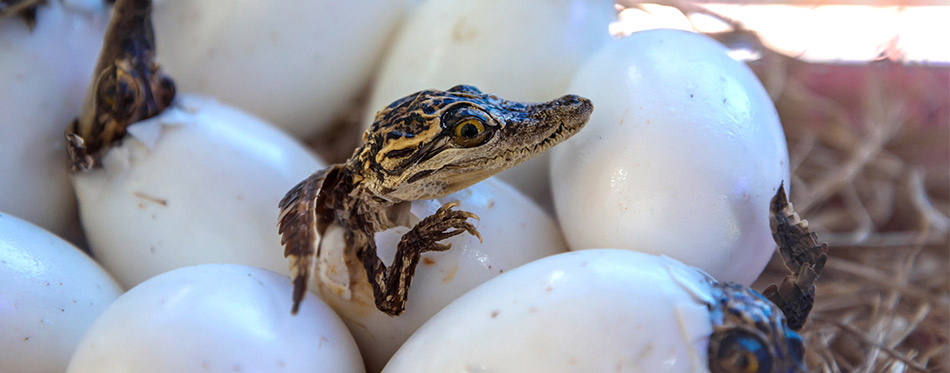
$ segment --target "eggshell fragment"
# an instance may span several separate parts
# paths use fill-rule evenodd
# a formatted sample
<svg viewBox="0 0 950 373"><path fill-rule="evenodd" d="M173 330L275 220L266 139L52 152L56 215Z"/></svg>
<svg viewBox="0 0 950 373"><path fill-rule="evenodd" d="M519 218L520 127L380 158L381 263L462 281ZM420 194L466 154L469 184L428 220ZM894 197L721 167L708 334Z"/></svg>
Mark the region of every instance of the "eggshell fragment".
<svg viewBox="0 0 950 373"><path fill-rule="evenodd" d="M566 253L534 261L490 280L454 301L424 324L398 351L383 370L388 373L421 372L692 372L706 370L708 338L713 329L707 305L711 298L709 282L703 273L670 258L630 251L601 249Z"/></svg>
<svg viewBox="0 0 950 373"><path fill-rule="evenodd" d="M746 66L730 58L726 48L705 36L678 30L654 30L636 33L607 45L580 70L568 90L592 99L595 109L588 125L577 135L552 150L552 181L557 214L571 249L614 247L667 255L704 270L720 280L749 285L761 272L774 250L769 227L768 202L782 181L789 180L788 155L783 131L774 106L760 82Z"/></svg>
<svg viewBox="0 0 950 373"><path fill-rule="evenodd" d="M103 310L123 292L115 280L84 253L67 242L34 225L4 213L0 213L0 358L0 372L62 372L81 337Z"/></svg>
<svg viewBox="0 0 950 373"><path fill-rule="evenodd" d="M610 39L608 26L616 17L614 2L609 0L482 0L478 1L456 0L425 1L415 11L400 31L382 65L371 96L363 124L368 127L372 122L374 113L407 94L425 89L446 89L459 84L473 85L484 91L507 99L533 102L548 101L563 95L572 76L585 60ZM503 179L544 205L550 202L550 193L547 156L543 155L500 175Z"/></svg>
<svg viewBox="0 0 950 373"><path fill-rule="evenodd" d="M324 164L291 137L259 119L205 97L180 95L173 106L157 117L129 126L130 136L105 155L102 168L77 174L74 179L83 226L92 250L103 265L111 271L124 286L131 287L150 277L179 267L207 263L238 263L265 268L284 274L290 273L277 232L278 202L289 189Z"/></svg>
<svg viewBox="0 0 950 373"><path fill-rule="evenodd" d="M315 297L308 298L297 315L293 316L289 313L292 287L288 278L266 270L239 265L211 264L178 269L155 277L130 290L105 311L84 336L70 362L67 373L98 372L313 372L363 372L362 363L355 343L340 320L325 304Z"/></svg>
<svg viewBox="0 0 950 373"><path fill-rule="evenodd" d="M442 204L454 201L461 203L456 209L473 212L481 218L474 222L484 241L465 233L444 241L453 245L448 251L425 253L416 270L409 293L406 310L398 317L391 317L376 309L372 292L363 272L345 274L342 252L342 235L340 230L331 231L324 237L322 263L323 274L318 286L321 295L345 321L358 343L369 371L379 371L404 340L431 316L460 295L493 277L533 260L565 251L566 247L555 223L536 205L511 187L495 179L490 179L438 200L414 201L411 206L412 224L434 213ZM409 228L397 227L377 234L376 240L380 256L388 265L394 256L398 241Z"/></svg>
<svg viewBox="0 0 950 373"><path fill-rule="evenodd" d="M157 60L169 74L175 78L180 91L209 94L261 117L299 137L310 136L327 127L344 112L369 82L389 39L409 5L407 0L287 0L276 2L249 0L161 0L154 5L153 19L159 51Z"/></svg>
<svg viewBox="0 0 950 373"><path fill-rule="evenodd" d="M69 0L65 1L47 1L38 7L35 28L31 31L24 20L19 17L0 18L0 122L0 210L32 222L61 236L76 225L76 202L68 179L63 131L78 114L102 40L109 13L101 0Z"/></svg>

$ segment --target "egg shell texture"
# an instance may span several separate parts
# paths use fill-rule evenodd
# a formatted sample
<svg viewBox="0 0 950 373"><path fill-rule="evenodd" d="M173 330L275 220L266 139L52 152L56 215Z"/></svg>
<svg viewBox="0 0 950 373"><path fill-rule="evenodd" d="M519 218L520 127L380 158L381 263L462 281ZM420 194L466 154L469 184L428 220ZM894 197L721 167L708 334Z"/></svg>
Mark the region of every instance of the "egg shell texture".
<svg viewBox="0 0 950 373"><path fill-rule="evenodd" d="M0 18L0 123L0 202L0 210L32 222L61 235L76 227L76 202L68 179L63 131L78 114L91 77L109 14L101 1L68 0L47 2L38 8L35 28L31 31L20 17Z"/></svg>
<svg viewBox="0 0 950 373"><path fill-rule="evenodd" d="M209 94L257 115L299 137L310 136L327 127L344 112L369 82L390 37L408 6L406 0L287 0L276 2L249 0L160 0L154 5L153 18L158 48L158 61L176 81L180 91Z"/></svg>
<svg viewBox="0 0 950 373"><path fill-rule="evenodd" d="M370 98L364 123L367 127L372 123L374 113L407 94L425 89L447 89L459 84L473 85L484 91L507 99L531 102L549 101L564 95L571 78L584 61L610 39L608 25L617 16L613 1L607 0L441 0L423 2L411 15L396 37L381 67ZM550 204L550 188L548 184L548 156L544 155L501 174L502 178L545 206Z"/></svg>
<svg viewBox="0 0 950 373"><path fill-rule="evenodd" d="M723 46L704 36L679 30L655 30L640 32L607 45L580 70L568 90L592 99L595 109L588 126L576 136L552 150L552 181L557 214L570 248L615 247L667 255L704 270L720 280L748 285L757 277L774 251L769 228L768 202L783 180L789 180L788 156L784 134L772 101L756 77L745 65L731 59Z"/></svg>
<svg viewBox="0 0 950 373"><path fill-rule="evenodd" d="M122 292L115 280L83 252L60 238L32 224L4 213L0 213L0 372L62 372L81 337L96 319Z"/></svg>
<svg viewBox="0 0 950 373"><path fill-rule="evenodd" d="M510 186L492 177L468 188L436 200L413 201L410 210L412 224L434 213L442 204L454 201L461 203L456 209L473 212L481 219L473 222L484 239L481 243L477 237L464 233L444 241L452 245L448 251L425 253L414 275L405 312L397 317L391 317L376 309L372 293L363 271L349 275L356 282L348 292L333 283L350 283L344 280L321 282L317 285L323 298L341 315L359 344L369 371L379 371L404 341L429 318L460 295L486 281L527 262L566 251L566 246L556 225L550 217L529 199ZM409 227L398 227L376 234L378 254L388 265L393 258L398 241ZM324 239L323 250L330 257L340 261L342 245L342 232L330 230ZM325 268L345 268L343 263L330 261Z"/></svg>
<svg viewBox="0 0 950 373"><path fill-rule="evenodd" d="M84 336L69 364L68 373L100 372L363 372L362 363L355 344L343 324L330 308L314 296L307 299L297 316L290 315L291 284L287 278L267 270L232 264L209 264L178 269L155 277L130 290L105 311Z"/></svg>
<svg viewBox="0 0 950 373"><path fill-rule="evenodd" d="M290 273L277 232L278 202L288 190L324 164L293 138L259 119L205 97L180 94L173 106L154 118L134 124L129 129L131 136L109 151L103 161L103 167L75 175L74 181L79 201L82 223L91 247L98 260L115 275L124 286L131 287L153 276L179 267L207 263L237 263L265 268L284 274Z"/></svg>
<svg viewBox="0 0 950 373"><path fill-rule="evenodd" d="M711 296L705 274L669 258L622 250L601 249L560 254L532 262L492 279L462 296L431 318L403 345L383 371L388 373L425 372L689 372L705 370L707 341L712 329L709 312L706 305Z"/></svg>

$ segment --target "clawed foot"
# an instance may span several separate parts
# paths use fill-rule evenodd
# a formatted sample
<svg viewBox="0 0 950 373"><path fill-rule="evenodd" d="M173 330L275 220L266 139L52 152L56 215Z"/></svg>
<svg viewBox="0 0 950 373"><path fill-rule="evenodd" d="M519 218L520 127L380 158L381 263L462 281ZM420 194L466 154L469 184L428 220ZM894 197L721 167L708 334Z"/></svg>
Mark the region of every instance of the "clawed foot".
<svg viewBox="0 0 950 373"><path fill-rule="evenodd" d="M770 204L770 223L773 237L790 273L779 286L771 285L763 291L763 295L782 310L786 316L788 327L794 330L799 330L805 322L814 302L815 284L827 259L827 244L819 241L816 233L809 231L807 221L800 218L785 194L783 182Z"/></svg>
<svg viewBox="0 0 950 373"><path fill-rule="evenodd" d="M70 163L70 167L73 172L78 172L86 170L92 167L93 163L93 157L87 154L87 150L83 139L78 135L74 133L68 133L65 135L66 139L67 149Z"/></svg>
<svg viewBox="0 0 950 373"><path fill-rule="evenodd" d="M425 218L415 225L412 230L402 237L400 244L401 247L404 241L414 241L410 243L419 246L422 252L437 251L445 251L451 248L451 244L438 242L463 233L467 232L482 241L482 237L475 227L468 219L479 220L478 215L465 211L452 209L460 205L456 202L451 202L443 205L432 215Z"/></svg>
<svg viewBox="0 0 950 373"><path fill-rule="evenodd" d="M480 235L469 219L479 219L474 213L452 209L459 203L453 202L444 205L434 214L423 219L401 238L391 267L385 267L376 255L375 246L371 245L363 254L363 263L374 291L376 305L378 309L392 316L396 316L404 311L412 278L422 253L433 251L444 251L451 248L451 244L438 242L463 233L467 232L481 239Z"/></svg>

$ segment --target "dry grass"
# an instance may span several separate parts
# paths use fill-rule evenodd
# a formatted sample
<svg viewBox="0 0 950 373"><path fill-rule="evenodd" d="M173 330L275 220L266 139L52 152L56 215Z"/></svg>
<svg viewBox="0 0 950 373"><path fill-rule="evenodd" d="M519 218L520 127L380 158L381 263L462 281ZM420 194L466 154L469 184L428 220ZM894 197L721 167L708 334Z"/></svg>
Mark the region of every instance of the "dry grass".
<svg viewBox="0 0 950 373"><path fill-rule="evenodd" d="M946 70L882 61L835 71L835 66L809 64L766 50L763 59L752 64L774 99L786 131L792 167L792 202L823 240L830 244L828 264L818 285L815 309L802 334L809 347L807 361L811 370L878 372L950 370L950 249L950 218L950 102ZM757 288L786 274L779 257L774 258L758 283ZM820 84L823 78L844 80L838 90Z"/></svg>

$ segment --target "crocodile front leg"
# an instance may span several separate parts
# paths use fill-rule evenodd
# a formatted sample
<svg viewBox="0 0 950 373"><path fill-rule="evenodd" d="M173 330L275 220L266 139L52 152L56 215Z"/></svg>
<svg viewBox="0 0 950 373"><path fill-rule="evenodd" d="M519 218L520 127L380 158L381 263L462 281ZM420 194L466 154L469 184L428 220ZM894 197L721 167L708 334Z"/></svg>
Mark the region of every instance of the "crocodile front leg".
<svg viewBox="0 0 950 373"><path fill-rule="evenodd" d="M452 202L444 205L434 214L423 219L400 239L392 266L386 267L378 257L374 239L366 240L366 246L361 255L361 259L374 293L375 302L378 309L392 316L396 316L404 311L408 292L415 269L423 253L433 251L444 251L450 248L452 244L438 242L467 231L481 240L480 234L468 219L479 219L474 213L451 209L459 204Z"/></svg>
<svg viewBox="0 0 950 373"><path fill-rule="evenodd" d="M815 284L826 262L828 245L819 240L817 234L809 231L807 220L801 219L786 196L783 182L770 203L770 222L773 238L776 243L790 274L786 276L780 285L770 285L761 293L782 310L786 317L788 325L792 330L801 330L814 303L815 291Z"/></svg>

